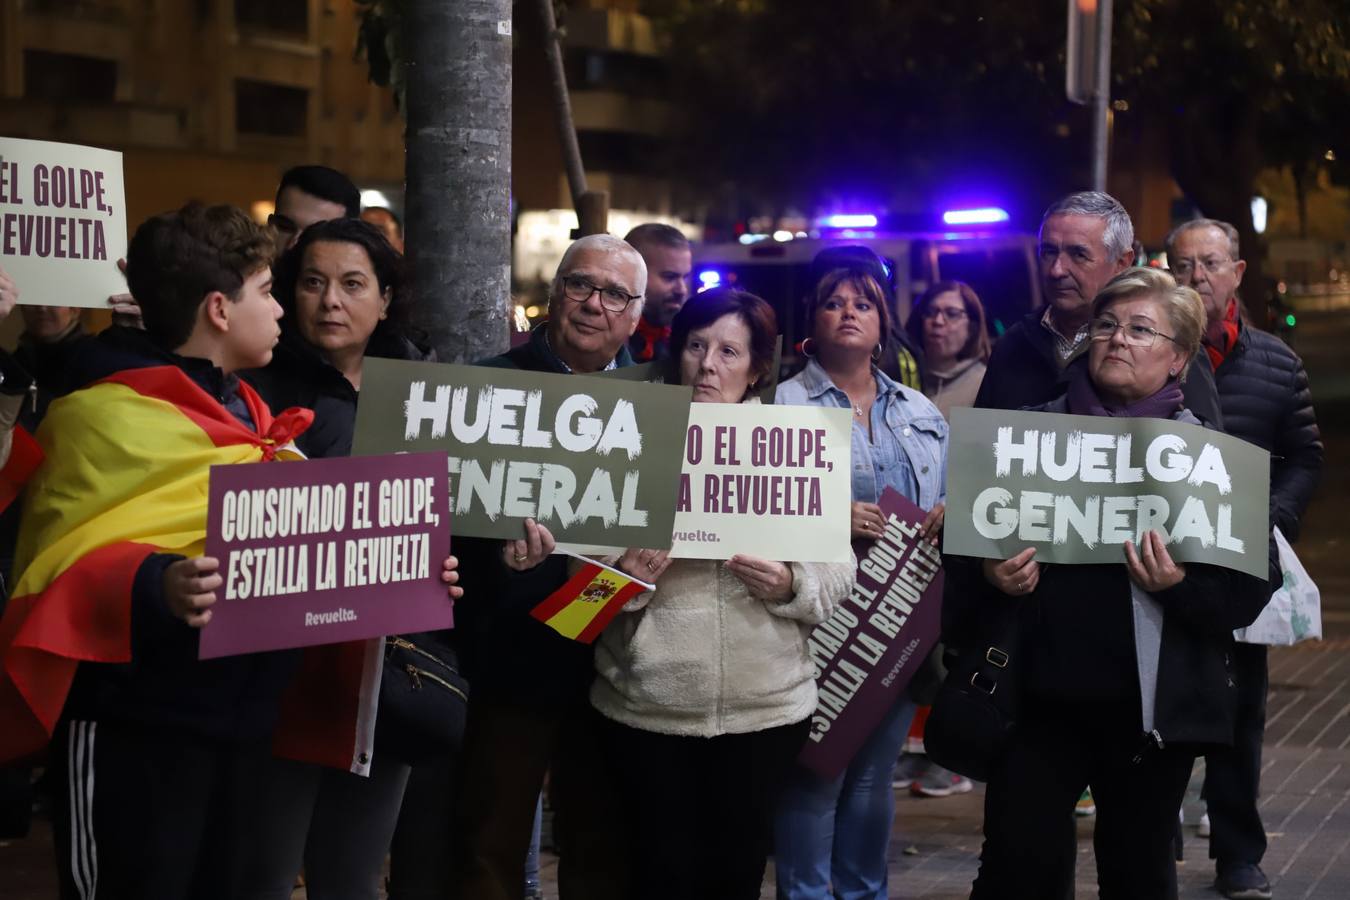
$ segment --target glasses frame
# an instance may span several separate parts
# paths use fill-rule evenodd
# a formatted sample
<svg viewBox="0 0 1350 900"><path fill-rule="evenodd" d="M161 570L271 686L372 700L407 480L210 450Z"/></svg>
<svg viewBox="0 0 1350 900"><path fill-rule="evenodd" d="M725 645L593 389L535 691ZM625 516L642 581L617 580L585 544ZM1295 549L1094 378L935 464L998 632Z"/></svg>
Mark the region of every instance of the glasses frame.
<svg viewBox="0 0 1350 900"><path fill-rule="evenodd" d="M1123 322L1102 316L1092 319L1089 325L1089 340L1096 342L1110 342L1118 331L1125 328L1125 342L1127 346L1137 347L1141 349L1152 349L1156 344L1157 338L1161 337L1175 344L1177 340L1175 336L1169 335L1149 326L1139 324ZM1145 332L1150 336L1148 344L1132 342L1131 334L1137 335ZM1110 322L1113 326L1109 332L1099 332L1099 328Z"/></svg>
<svg viewBox="0 0 1350 900"><path fill-rule="evenodd" d="M969 312L963 307L962 309L950 311L930 306L921 313L921 318L925 320L935 320L938 316L942 316L946 322L957 322L971 319Z"/></svg>
<svg viewBox="0 0 1350 900"><path fill-rule="evenodd" d="M560 280L560 287L563 297L568 300L580 304L585 304L595 294L599 294L602 308L611 313L623 313L634 300L640 299L644 295L638 294L631 294L614 287L603 287L596 285L583 276L572 274L563 276ZM606 302L606 292L611 292L622 296L626 299L621 306L616 307ZM574 296L568 289L569 282L584 285L587 289L583 296Z"/></svg>
<svg viewBox="0 0 1350 900"><path fill-rule="evenodd" d="M1179 259L1174 262L1169 259L1169 269L1174 276L1180 278L1189 278L1197 269L1203 269L1207 275L1216 275L1223 272L1236 261L1230 258L1219 260L1212 266L1201 259L1192 260L1186 259Z"/></svg>

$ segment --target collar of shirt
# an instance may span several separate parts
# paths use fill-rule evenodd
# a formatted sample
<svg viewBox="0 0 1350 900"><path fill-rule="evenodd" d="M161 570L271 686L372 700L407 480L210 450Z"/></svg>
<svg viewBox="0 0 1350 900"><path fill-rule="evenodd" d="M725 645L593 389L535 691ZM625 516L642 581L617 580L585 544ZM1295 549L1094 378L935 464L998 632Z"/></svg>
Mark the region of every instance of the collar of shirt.
<svg viewBox="0 0 1350 900"><path fill-rule="evenodd" d="M561 370L567 374L574 374L574 370L554 351L548 338L547 331L543 331L543 346L547 353ZM602 371L610 371L618 368L617 357L610 360Z"/></svg>
<svg viewBox="0 0 1350 900"><path fill-rule="evenodd" d="M1090 321L1086 323L1077 330L1072 338L1065 337L1055 326L1051 314L1051 307L1047 306L1041 318L1041 325L1055 338L1056 351L1061 363L1069 361L1084 344L1090 334Z"/></svg>
<svg viewBox="0 0 1350 900"><path fill-rule="evenodd" d="M831 391L835 392L842 401L839 405L846 407L850 405L846 393L835 385L830 377L815 359L811 359L801 374L801 378L808 397L816 401ZM872 366L872 373L876 381L878 399L893 397L904 398L899 384L892 379L876 366Z"/></svg>

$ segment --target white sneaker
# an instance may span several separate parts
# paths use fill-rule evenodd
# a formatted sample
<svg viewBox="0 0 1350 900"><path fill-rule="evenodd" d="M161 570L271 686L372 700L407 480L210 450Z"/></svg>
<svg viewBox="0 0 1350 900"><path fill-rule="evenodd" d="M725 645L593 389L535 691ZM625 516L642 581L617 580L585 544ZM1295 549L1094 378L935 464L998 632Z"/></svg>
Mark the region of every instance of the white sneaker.
<svg viewBox="0 0 1350 900"><path fill-rule="evenodd" d="M1211 828L1210 819L1207 812L1199 818L1197 833L1199 837L1208 838L1211 836Z"/></svg>

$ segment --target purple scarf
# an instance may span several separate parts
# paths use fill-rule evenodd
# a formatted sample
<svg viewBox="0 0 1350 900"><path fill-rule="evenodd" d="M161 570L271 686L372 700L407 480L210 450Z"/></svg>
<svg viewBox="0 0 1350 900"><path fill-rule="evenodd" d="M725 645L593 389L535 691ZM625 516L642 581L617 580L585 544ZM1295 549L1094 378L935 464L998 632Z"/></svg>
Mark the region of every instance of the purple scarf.
<svg viewBox="0 0 1350 900"><path fill-rule="evenodd" d="M1068 410L1070 414L1118 417L1140 417L1169 419L1184 406L1184 397L1179 381L1174 378L1168 380L1161 389L1151 395L1124 406L1108 406L1099 396L1091 382L1087 366L1079 366L1073 368L1066 398Z"/></svg>

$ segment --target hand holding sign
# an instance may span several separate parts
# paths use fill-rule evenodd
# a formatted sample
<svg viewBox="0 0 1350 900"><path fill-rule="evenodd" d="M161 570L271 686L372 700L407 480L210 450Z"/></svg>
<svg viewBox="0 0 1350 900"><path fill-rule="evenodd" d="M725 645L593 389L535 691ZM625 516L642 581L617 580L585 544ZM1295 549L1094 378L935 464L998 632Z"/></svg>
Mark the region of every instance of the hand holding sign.
<svg viewBox="0 0 1350 900"><path fill-rule="evenodd" d="M108 303L112 313L112 321L114 325L144 330L144 326L141 307L134 297L129 293L119 293L108 297ZM125 276L127 268L126 259L118 259L117 265L120 272Z"/></svg>
<svg viewBox="0 0 1350 900"><path fill-rule="evenodd" d="M614 567L631 576L645 582L655 583L670 565L669 550L657 550L630 548L620 556Z"/></svg>
<svg viewBox="0 0 1350 900"><path fill-rule="evenodd" d="M164 598L169 611L192 628L201 628L209 622L212 616L211 608L217 601L216 590L222 586L223 579L219 572L219 561L213 557L199 556L173 562L166 568L162 580Z"/></svg>
<svg viewBox="0 0 1350 900"><path fill-rule="evenodd" d="M945 505L940 503L934 506L927 514L920 528L920 538L929 541L933 546L938 546L945 519Z"/></svg>
<svg viewBox="0 0 1350 900"><path fill-rule="evenodd" d="M1131 540L1125 542L1126 566L1132 581L1145 592L1154 593L1173 587L1181 582L1186 576L1185 567L1175 563L1157 532L1150 530L1143 535L1138 554Z"/></svg>
<svg viewBox="0 0 1350 900"><path fill-rule="evenodd" d="M790 567L781 562L771 561L743 554L736 554L726 564L727 568L744 583L753 597L767 602L784 603L793 597L793 575Z"/></svg>
<svg viewBox="0 0 1350 900"><path fill-rule="evenodd" d="M459 580L458 561L453 555L446 558L443 562L441 578L442 582L447 585L447 594L452 600L461 599L464 593L463 588L457 586Z"/></svg>
<svg viewBox="0 0 1350 900"><path fill-rule="evenodd" d="M523 540L506 541L503 546L503 562L509 568L518 572L524 572L537 566L555 551L556 543L551 533L545 526L538 524L533 518L527 518L524 523L525 536Z"/></svg>
<svg viewBox="0 0 1350 900"><path fill-rule="evenodd" d="M11 277L0 266L0 321L6 318L13 309L18 299L19 294L17 286Z"/></svg>
<svg viewBox="0 0 1350 900"><path fill-rule="evenodd" d="M871 539L880 535L884 527L885 517L878 504L854 501L851 507L851 538L856 539Z"/></svg>
<svg viewBox="0 0 1350 900"><path fill-rule="evenodd" d="M1031 593L1039 582L1040 564L1035 560L1036 548L1029 547L1009 559L1001 561L986 558L983 562L983 571L985 579L996 588L1006 594L1013 596L1023 596Z"/></svg>

